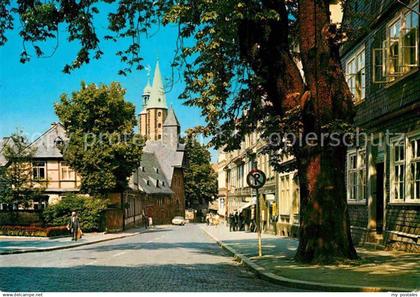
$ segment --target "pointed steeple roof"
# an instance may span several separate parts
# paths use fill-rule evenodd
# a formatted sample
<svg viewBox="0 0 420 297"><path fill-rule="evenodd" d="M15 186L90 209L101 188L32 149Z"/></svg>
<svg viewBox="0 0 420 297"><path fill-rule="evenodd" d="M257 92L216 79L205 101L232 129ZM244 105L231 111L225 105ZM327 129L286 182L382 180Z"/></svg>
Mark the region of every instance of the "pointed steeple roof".
<svg viewBox="0 0 420 297"><path fill-rule="evenodd" d="M149 101L147 105L147 108L162 108L167 109L165 92L164 89L161 74L159 65L159 61L157 61L154 74L153 83L151 90L150 97Z"/></svg>
<svg viewBox="0 0 420 297"><path fill-rule="evenodd" d="M150 95L152 90L152 87L150 83L150 79L148 77L147 83L143 91L143 96L146 95Z"/></svg>
<svg viewBox="0 0 420 297"><path fill-rule="evenodd" d="M180 125L173 108L172 109L172 105L168 112L168 114L163 125L164 127L167 126L175 126L180 127Z"/></svg>

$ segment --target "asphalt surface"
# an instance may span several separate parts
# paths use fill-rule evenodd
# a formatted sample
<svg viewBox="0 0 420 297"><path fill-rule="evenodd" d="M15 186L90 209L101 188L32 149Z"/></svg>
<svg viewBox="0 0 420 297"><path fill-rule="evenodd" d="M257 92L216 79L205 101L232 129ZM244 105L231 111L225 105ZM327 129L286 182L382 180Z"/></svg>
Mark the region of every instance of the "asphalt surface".
<svg viewBox="0 0 420 297"><path fill-rule="evenodd" d="M283 287L257 278L254 274L236 262L200 229L199 225L190 224L185 226L161 226L142 234L131 237L72 249L11 255L0 255L0 291L13 292L148 292L260 292L266 291L275 292L296 291L296 289Z"/></svg>

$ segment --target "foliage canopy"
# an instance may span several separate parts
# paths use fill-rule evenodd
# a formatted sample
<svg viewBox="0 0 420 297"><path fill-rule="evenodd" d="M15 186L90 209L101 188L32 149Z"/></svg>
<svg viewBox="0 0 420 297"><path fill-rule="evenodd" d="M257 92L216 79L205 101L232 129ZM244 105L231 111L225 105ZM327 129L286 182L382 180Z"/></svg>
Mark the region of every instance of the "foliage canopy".
<svg viewBox="0 0 420 297"><path fill-rule="evenodd" d="M48 181L38 183L34 183L32 172L32 163L33 157L36 151L30 147L27 140L19 130L11 136L7 141L1 153L3 154L6 160L6 164L4 168L0 168L0 202L10 205L18 205L25 208L28 207L30 201L40 196L44 187L46 186Z"/></svg>
<svg viewBox="0 0 420 297"><path fill-rule="evenodd" d="M108 86L104 85L87 84L83 82L80 90L69 95L63 94L60 101L55 106L56 112L68 135L69 140L62 149L64 158L74 170L81 175L81 191L90 194L105 194L115 191L119 192L124 190L128 184L128 180L135 168L139 166L142 147L142 142L139 136L134 133L134 127L136 123L134 105L124 100L125 90L117 83L112 83Z"/></svg>
<svg viewBox="0 0 420 297"><path fill-rule="evenodd" d="M193 137L187 137L186 142L185 152L188 163L186 167L184 175L185 179L184 183L185 189L186 205L188 206L199 205L213 200L217 197L218 191L217 174L213 169L210 162L211 158L210 153L205 145L201 144Z"/></svg>

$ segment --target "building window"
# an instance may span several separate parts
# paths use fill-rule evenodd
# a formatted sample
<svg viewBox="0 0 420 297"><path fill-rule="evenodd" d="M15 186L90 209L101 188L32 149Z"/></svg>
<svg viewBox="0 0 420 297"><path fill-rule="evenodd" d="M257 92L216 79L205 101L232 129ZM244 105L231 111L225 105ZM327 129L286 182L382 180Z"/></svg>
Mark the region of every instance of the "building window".
<svg viewBox="0 0 420 297"><path fill-rule="evenodd" d="M44 162L33 162L32 165L32 171L33 179L36 180L45 180L46 178L46 163Z"/></svg>
<svg viewBox="0 0 420 297"><path fill-rule="evenodd" d="M405 75L411 71L417 69L418 65L418 27L419 23L418 16L418 2L411 3L410 9L406 8L401 11L398 16L387 25L385 38L382 42L382 47L373 49L373 60L374 64L373 69L373 79L375 83L387 83Z"/></svg>
<svg viewBox="0 0 420 297"><path fill-rule="evenodd" d="M280 205L279 209L280 213L278 214L283 215L288 215L290 211L291 206L290 199L290 181L288 173L287 175L281 176L280 179L280 185L279 183L280 189L280 202L279 200Z"/></svg>
<svg viewBox="0 0 420 297"><path fill-rule="evenodd" d="M347 199L350 201L364 201L366 198L366 151L363 149L351 150L347 155Z"/></svg>
<svg viewBox="0 0 420 297"><path fill-rule="evenodd" d="M404 200L405 176L405 150L404 141L394 145L393 152L393 156L394 156L393 160L394 162L393 166L394 170L394 177L392 181L392 186L391 191L393 195L393 200Z"/></svg>
<svg viewBox="0 0 420 297"><path fill-rule="evenodd" d="M364 100L366 91L365 66L365 49L364 47L359 50L353 55L351 56L346 64L346 79L349 87L354 97L354 101L356 104L361 102Z"/></svg>
<svg viewBox="0 0 420 297"><path fill-rule="evenodd" d="M244 187L244 163L241 163L237 168L237 187L240 188Z"/></svg>
<svg viewBox="0 0 420 297"><path fill-rule="evenodd" d="M406 137L402 140L400 139L391 145L391 163L390 170L391 200L395 203L416 203L420 202L420 134L413 137Z"/></svg>
<svg viewBox="0 0 420 297"><path fill-rule="evenodd" d="M158 117L161 117L161 112L159 111L158 113Z"/></svg>
<svg viewBox="0 0 420 297"><path fill-rule="evenodd" d="M158 128L161 128L161 123L158 123Z"/></svg>
<svg viewBox="0 0 420 297"><path fill-rule="evenodd" d="M60 163L61 173L61 179L64 180L74 180L75 178L75 172L71 169L67 163L68 162L62 162Z"/></svg>
<svg viewBox="0 0 420 297"><path fill-rule="evenodd" d="M411 151L411 155L410 166L411 170L410 189L410 198L414 200L420 200L420 138L416 138L418 139L413 139L410 141Z"/></svg>

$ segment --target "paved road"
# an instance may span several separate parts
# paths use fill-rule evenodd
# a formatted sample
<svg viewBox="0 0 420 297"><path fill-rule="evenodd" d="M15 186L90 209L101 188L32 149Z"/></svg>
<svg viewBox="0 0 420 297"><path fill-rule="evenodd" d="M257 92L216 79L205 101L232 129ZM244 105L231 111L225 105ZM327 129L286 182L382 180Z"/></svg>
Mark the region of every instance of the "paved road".
<svg viewBox="0 0 420 297"><path fill-rule="evenodd" d="M123 292L146 291L150 292L167 291L226 291L230 292L245 291L259 292L264 291L292 291L293 289L282 287L256 278L253 273L237 263L230 257L203 232L198 225L191 224L182 227L174 226L162 226L143 234L123 239L71 249L50 252L9 255L0 255L0 291L41 291L52 292L67 291L100 292L114 291Z"/></svg>

